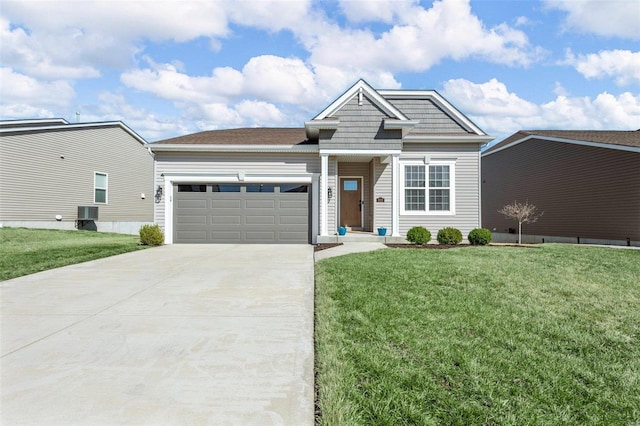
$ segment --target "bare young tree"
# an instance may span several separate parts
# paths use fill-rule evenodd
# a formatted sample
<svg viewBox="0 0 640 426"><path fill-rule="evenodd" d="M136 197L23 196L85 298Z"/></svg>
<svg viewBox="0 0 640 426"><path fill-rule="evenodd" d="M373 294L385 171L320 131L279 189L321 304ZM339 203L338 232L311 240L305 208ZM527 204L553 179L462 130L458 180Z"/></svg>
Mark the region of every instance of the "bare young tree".
<svg viewBox="0 0 640 426"><path fill-rule="evenodd" d="M497 211L506 217L518 221L518 244L522 243L521 236L522 224L527 223L535 223L542 214L537 212L537 207L529 202L521 203L514 201L514 203L506 205L500 210Z"/></svg>

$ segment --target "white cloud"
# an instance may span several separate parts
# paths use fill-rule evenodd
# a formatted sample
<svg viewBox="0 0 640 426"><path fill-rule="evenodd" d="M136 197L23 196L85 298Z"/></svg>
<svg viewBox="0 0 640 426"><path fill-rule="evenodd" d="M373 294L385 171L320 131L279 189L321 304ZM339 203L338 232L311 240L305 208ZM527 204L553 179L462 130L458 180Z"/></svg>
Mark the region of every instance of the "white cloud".
<svg viewBox="0 0 640 426"><path fill-rule="evenodd" d="M485 83L477 84L464 79L451 79L444 83L444 93L465 112L475 115L500 116L523 117L528 117L536 113L538 108L535 104L520 98L517 94L509 92L505 84L494 78Z"/></svg>
<svg viewBox="0 0 640 426"><path fill-rule="evenodd" d="M545 54L542 49L531 46L525 33L503 24L487 29L480 19L472 13L469 1L451 0L434 1L430 9L402 1L399 8L393 10L395 26L378 35L370 30L345 28L327 24L326 30L318 32L313 40L305 42L311 53L310 62L316 65L342 64L359 68L392 71L425 71L446 58L458 60L475 57L484 59L491 62L513 66L528 66ZM372 12L367 16L387 19L385 14L377 13L388 4L383 2L378 7L356 5ZM348 5L349 16L355 16L355 7L350 3L342 3Z"/></svg>
<svg viewBox="0 0 640 426"><path fill-rule="evenodd" d="M253 126L260 126L271 127L286 123L286 118L284 115L275 105L260 101L245 100L236 105L236 110L241 117L250 117Z"/></svg>
<svg viewBox="0 0 640 426"><path fill-rule="evenodd" d="M484 130L491 134L503 137L523 129L602 129L631 130L639 128L640 118L640 96L625 92L617 96L604 92L593 98L587 96L581 97L571 97L559 94L554 100L538 105L520 98L517 94L509 92L506 86L495 79L485 83L475 83L462 79L448 80L444 85L444 95L464 111Z"/></svg>
<svg viewBox="0 0 640 426"><path fill-rule="evenodd" d="M565 62L575 67L577 71L587 78L604 78L609 77L613 78L618 85L624 85L640 82L640 52L634 52L627 50L606 50L596 54L580 55L576 55L567 50Z"/></svg>
<svg viewBox="0 0 640 426"><path fill-rule="evenodd" d="M241 25L265 29L269 31L276 32L285 29L292 29L306 25L312 2L311 0L297 0L293 1L271 0L245 1L231 0L227 0L223 2L225 10L230 20Z"/></svg>
<svg viewBox="0 0 640 426"><path fill-rule="evenodd" d="M548 7L561 10L568 13L565 24L567 29L581 32L597 34L597 35L635 39L640 39L640 27L639 23L640 7L637 0L579 0L545 0Z"/></svg>
<svg viewBox="0 0 640 426"><path fill-rule="evenodd" d="M313 70L301 60L296 58L285 58L268 55L251 58L243 68L242 73L244 81L244 93L269 102L284 102L299 105L307 103L313 103L318 97L320 91L316 83Z"/></svg>
<svg viewBox="0 0 640 426"><path fill-rule="evenodd" d="M81 121L87 122L96 121L122 121L125 123L148 142L150 142L169 137L194 132L198 129L191 124L187 124L184 120L174 117L161 117L156 114L145 109L131 105L126 100L124 95L116 93L107 92L103 92L98 95L99 105L87 105L83 106L79 109L81 113L80 117Z"/></svg>
<svg viewBox="0 0 640 426"><path fill-rule="evenodd" d="M402 11L412 7L418 2L415 0L370 0L366 1L360 0L339 0L338 2L343 13L352 22L375 22L392 23L394 18L402 13Z"/></svg>
<svg viewBox="0 0 640 426"><path fill-rule="evenodd" d="M0 69L0 96L3 105L15 104L49 108L53 106L59 107L69 105L70 101L76 96L74 89L67 81L60 80L48 81L41 81L14 71L10 68L4 67Z"/></svg>

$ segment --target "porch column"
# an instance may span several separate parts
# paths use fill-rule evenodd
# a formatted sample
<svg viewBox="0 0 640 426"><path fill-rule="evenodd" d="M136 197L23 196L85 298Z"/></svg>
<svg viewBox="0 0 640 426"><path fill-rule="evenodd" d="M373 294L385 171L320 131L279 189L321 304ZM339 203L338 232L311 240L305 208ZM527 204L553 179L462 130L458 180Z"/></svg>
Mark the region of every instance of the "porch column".
<svg viewBox="0 0 640 426"><path fill-rule="evenodd" d="M400 195L400 173L399 154L393 154L392 161L392 237L400 237L399 227Z"/></svg>
<svg viewBox="0 0 640 426"><path fill-rule="evenodd" d="M321 219L320 228L320 236L328 236L328 154L321 154L321 170L320 201L320 221Z"/></svg>

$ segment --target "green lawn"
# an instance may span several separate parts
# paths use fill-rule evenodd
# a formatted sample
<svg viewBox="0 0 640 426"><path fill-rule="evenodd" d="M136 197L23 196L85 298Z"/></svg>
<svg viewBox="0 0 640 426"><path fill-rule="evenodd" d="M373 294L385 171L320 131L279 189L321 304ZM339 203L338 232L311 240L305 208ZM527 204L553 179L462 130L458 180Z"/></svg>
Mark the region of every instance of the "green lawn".
<svg viewBox="0 0 640 426"><path fill-rule="evenodd" d="M18 228L0 228L0 281L58 267L87 261L137 250L145 247L139 245L139 236L85 231L68 231Z"/></svg>
<svg viewBox="0 0 640 426"><path fill-rule="evenodd" d="M316 264L316 361L320 424L331 425L639 425L640 414L640 251L563 245L545 245L538 248L504 247L471 247L442 250L390 249L327 259Z"/></svg>

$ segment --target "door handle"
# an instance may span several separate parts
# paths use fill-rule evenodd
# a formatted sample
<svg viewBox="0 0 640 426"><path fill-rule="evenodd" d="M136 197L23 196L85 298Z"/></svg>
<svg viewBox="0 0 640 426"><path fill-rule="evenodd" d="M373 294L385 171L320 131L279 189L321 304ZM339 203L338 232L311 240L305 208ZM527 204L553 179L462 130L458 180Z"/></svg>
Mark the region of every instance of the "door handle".
<svg viewBox="0 0 640 426"><path fill-rule="evenodd" d="M364 204L363 200L359 200L359 210L361 213L362 209L362 205Z"/></svg>

